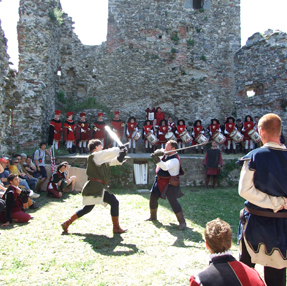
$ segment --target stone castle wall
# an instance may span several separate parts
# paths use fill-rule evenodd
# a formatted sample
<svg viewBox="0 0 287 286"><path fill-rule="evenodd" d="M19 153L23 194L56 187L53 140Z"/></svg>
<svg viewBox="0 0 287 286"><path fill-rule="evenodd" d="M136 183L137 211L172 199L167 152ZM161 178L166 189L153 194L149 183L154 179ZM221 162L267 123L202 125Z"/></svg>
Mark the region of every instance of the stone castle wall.
<svg viewBox="0 0 287 286"><path fill-rule="evenodd" d="M263 35L257 33L248 39L246 45L236 52L234 59L235 68L236 90L234 97L238 116L242 117L248 114L261 116L267 113L274 112L283 118L283 126L287 127L287 118L286 114L287 100L287 34L282 32L269 30ZM246 96L248 91L252 91L256 94L251 97Z"/></svg>
<svg viewBox="0 0 287 286"><path fill-rule="evenodd" d="M55 109L65 110L69 108L78 112L77 108L89 98L96 99L84 107L88 114L88 121L93 123L99 110L104 110L106 118L115 110L120 110L122 120L134 115L140 123L144 121L145 109L160 106L166 115L172 115L175 121L181 117L187 122L192 122L196 119L201 119L206 127L213 116L223 121L225 114L243 118L247 114L260 116L268 112L277 112L286 123L285 110L287 105L285 55L287 34L270 32L263 36L256 34L249 39L246 46L240 48L240 0L205 0L204 9L193 9L190 0L141 0L109 0L108 30L107 41L97 46L84 46L74 32L72 18L64 13L62 17L63 23L60 25L48 15L54 7L62 8L57 0L20 0L18 31L19 49L19 72L8 71L8 59L6 42L2 29L0 33L0 93L2 133L2 149L5 145L15 150L17 146L21 149L33 147L47 136L47 128ZM256 96L250 98L246 96L248 90L255 90ZM65 96L65 102L60 100L59 94L62 90Z"/></svg>
<svg viewBox="0 0 287 286"><path fill-rule="evenodd" d="M233 109L234 80L232 67L233 55L240 46L240 1L205 1L209 4L208 9L198 10L186 8L186 1L154 1L150 0L140 1L121 1L109 0L108 32L107 41L100 46L83 46L74 36L70 36L72 30L67 24L62 27L61 46L61 69L62 73L59 88L78 102L85 97L95 97L99 103L106 106L111 110L120 110L122 115L126 118L133 115L143 122L146 108L161 106L165 113L171 115L176 119L181 118L191 122L200 117L207 124L213 115L222 119L225 113L231 113Z"/></svg>
<svg viewBox="0 0 287 286"><path fill-rule="evenodd" d="M7 77L9 70L9 57L7 53L7 40L5 36L4 32L1 27L1 19L0 22L0 127L1 125L0 134L0 155L5 154L7 154L8 149L8 145L5 140L7 136L9 125L9 120L7 114L6 116L5 99L5 90L7 87Z"/></svg>

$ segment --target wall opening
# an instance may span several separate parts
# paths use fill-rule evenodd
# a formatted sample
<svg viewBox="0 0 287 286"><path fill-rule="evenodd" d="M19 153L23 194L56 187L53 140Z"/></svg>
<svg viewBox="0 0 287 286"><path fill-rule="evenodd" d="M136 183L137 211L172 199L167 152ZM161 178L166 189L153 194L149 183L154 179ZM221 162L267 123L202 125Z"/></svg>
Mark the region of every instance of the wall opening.
<svg viewBox="0 0 287 286"><path fill-rule="evenodd" d="M251 97L261 95L265 93L265 91L264 84L257 81L250 81L245 83L246 96L249 97Z"/></svg>

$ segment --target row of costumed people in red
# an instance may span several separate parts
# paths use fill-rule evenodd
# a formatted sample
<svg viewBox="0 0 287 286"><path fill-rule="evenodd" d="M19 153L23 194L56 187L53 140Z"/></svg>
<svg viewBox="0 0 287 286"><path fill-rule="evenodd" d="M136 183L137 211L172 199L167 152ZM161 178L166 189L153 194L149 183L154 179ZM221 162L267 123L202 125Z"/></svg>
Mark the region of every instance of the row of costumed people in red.
<svg viewBox="0 0 287 286"><path fill-rule="evenodd" d="M110 123L112 129L118 136L122 140L124 133L129 146L130 152L136 152L136 143L140 138L144 139L145 148L146 152L151 152L154 148L159 147L163 148L165 143L169 140L175 140L179 143L179 148L183 148L190 143L194 145L207 143L210 140L214 140L219 144L224 144L227 150L231 149L235 150L235 144L244 141L245 143L245 149L254 149L254 143L260 142L260 137L251 116L246 116L244 123L231 117L227 117L225 124L221 125L217 119L212 119L210 124L205 130L202 125L200 120L195 121L189 133L186 125L183 119L178 120L176 125L170 116L166 121L165 116L160 107L155 110L146 109L146 119L141 132L135 117L131 116L126 124L119 118L119 111L114 111L114 117ZM60 143L63 133L63 141L66 142L68 153L73 153L73 146L77 145L79 149L80 153L86 152L87 141L93 138L102 140L103 147L105 145L106 133L105 126L107 125L103 118L103 113L98 113L98 117L91 127L87 121L85 112L80 113L80 119L77 123L73 121L73 112L67 112L67 118L63 125L60 119L61 111L55 110L55 117L50 121L49 140L49 144L54 145L55 149L59 148ZM113 142L113 146L116 146L116 142ZM203 145L200 147L203 153Z"/></svg>

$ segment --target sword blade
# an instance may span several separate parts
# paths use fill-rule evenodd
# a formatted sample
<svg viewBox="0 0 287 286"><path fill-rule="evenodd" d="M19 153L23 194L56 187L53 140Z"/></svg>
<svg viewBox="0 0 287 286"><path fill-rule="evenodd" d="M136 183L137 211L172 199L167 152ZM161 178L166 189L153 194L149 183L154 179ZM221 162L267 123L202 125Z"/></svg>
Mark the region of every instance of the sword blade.
<svg viewBox="0 0 287 286"><path fill-rule="evenodd" d="M116 141L119 146L123 146L123 144L115 132L114 133L108 125L105 126L106 131L107 131L112 139Z"/></svg>

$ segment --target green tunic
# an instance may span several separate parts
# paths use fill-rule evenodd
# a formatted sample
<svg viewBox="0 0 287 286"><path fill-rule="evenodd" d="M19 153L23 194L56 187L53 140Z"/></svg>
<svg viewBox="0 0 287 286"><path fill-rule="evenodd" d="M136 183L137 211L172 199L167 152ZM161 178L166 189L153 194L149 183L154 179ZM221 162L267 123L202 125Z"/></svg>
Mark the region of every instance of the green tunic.
<svg viewBox="0 0 287 286"><path fill-rule="evenodd" d="M82 191L83 201L83 205L89 205L103 203L102 199L103 197L103 190L107 188L106 185L99 182L89 180L90 178L102 180L108 184L110 180L111 171L110 170L110 166L115 165L121 165L121 163L116 159L119 154L119 148L115 147L93 153L89 155L88 160L86 173L88 178L88 180L85 184Z"/></svg>

